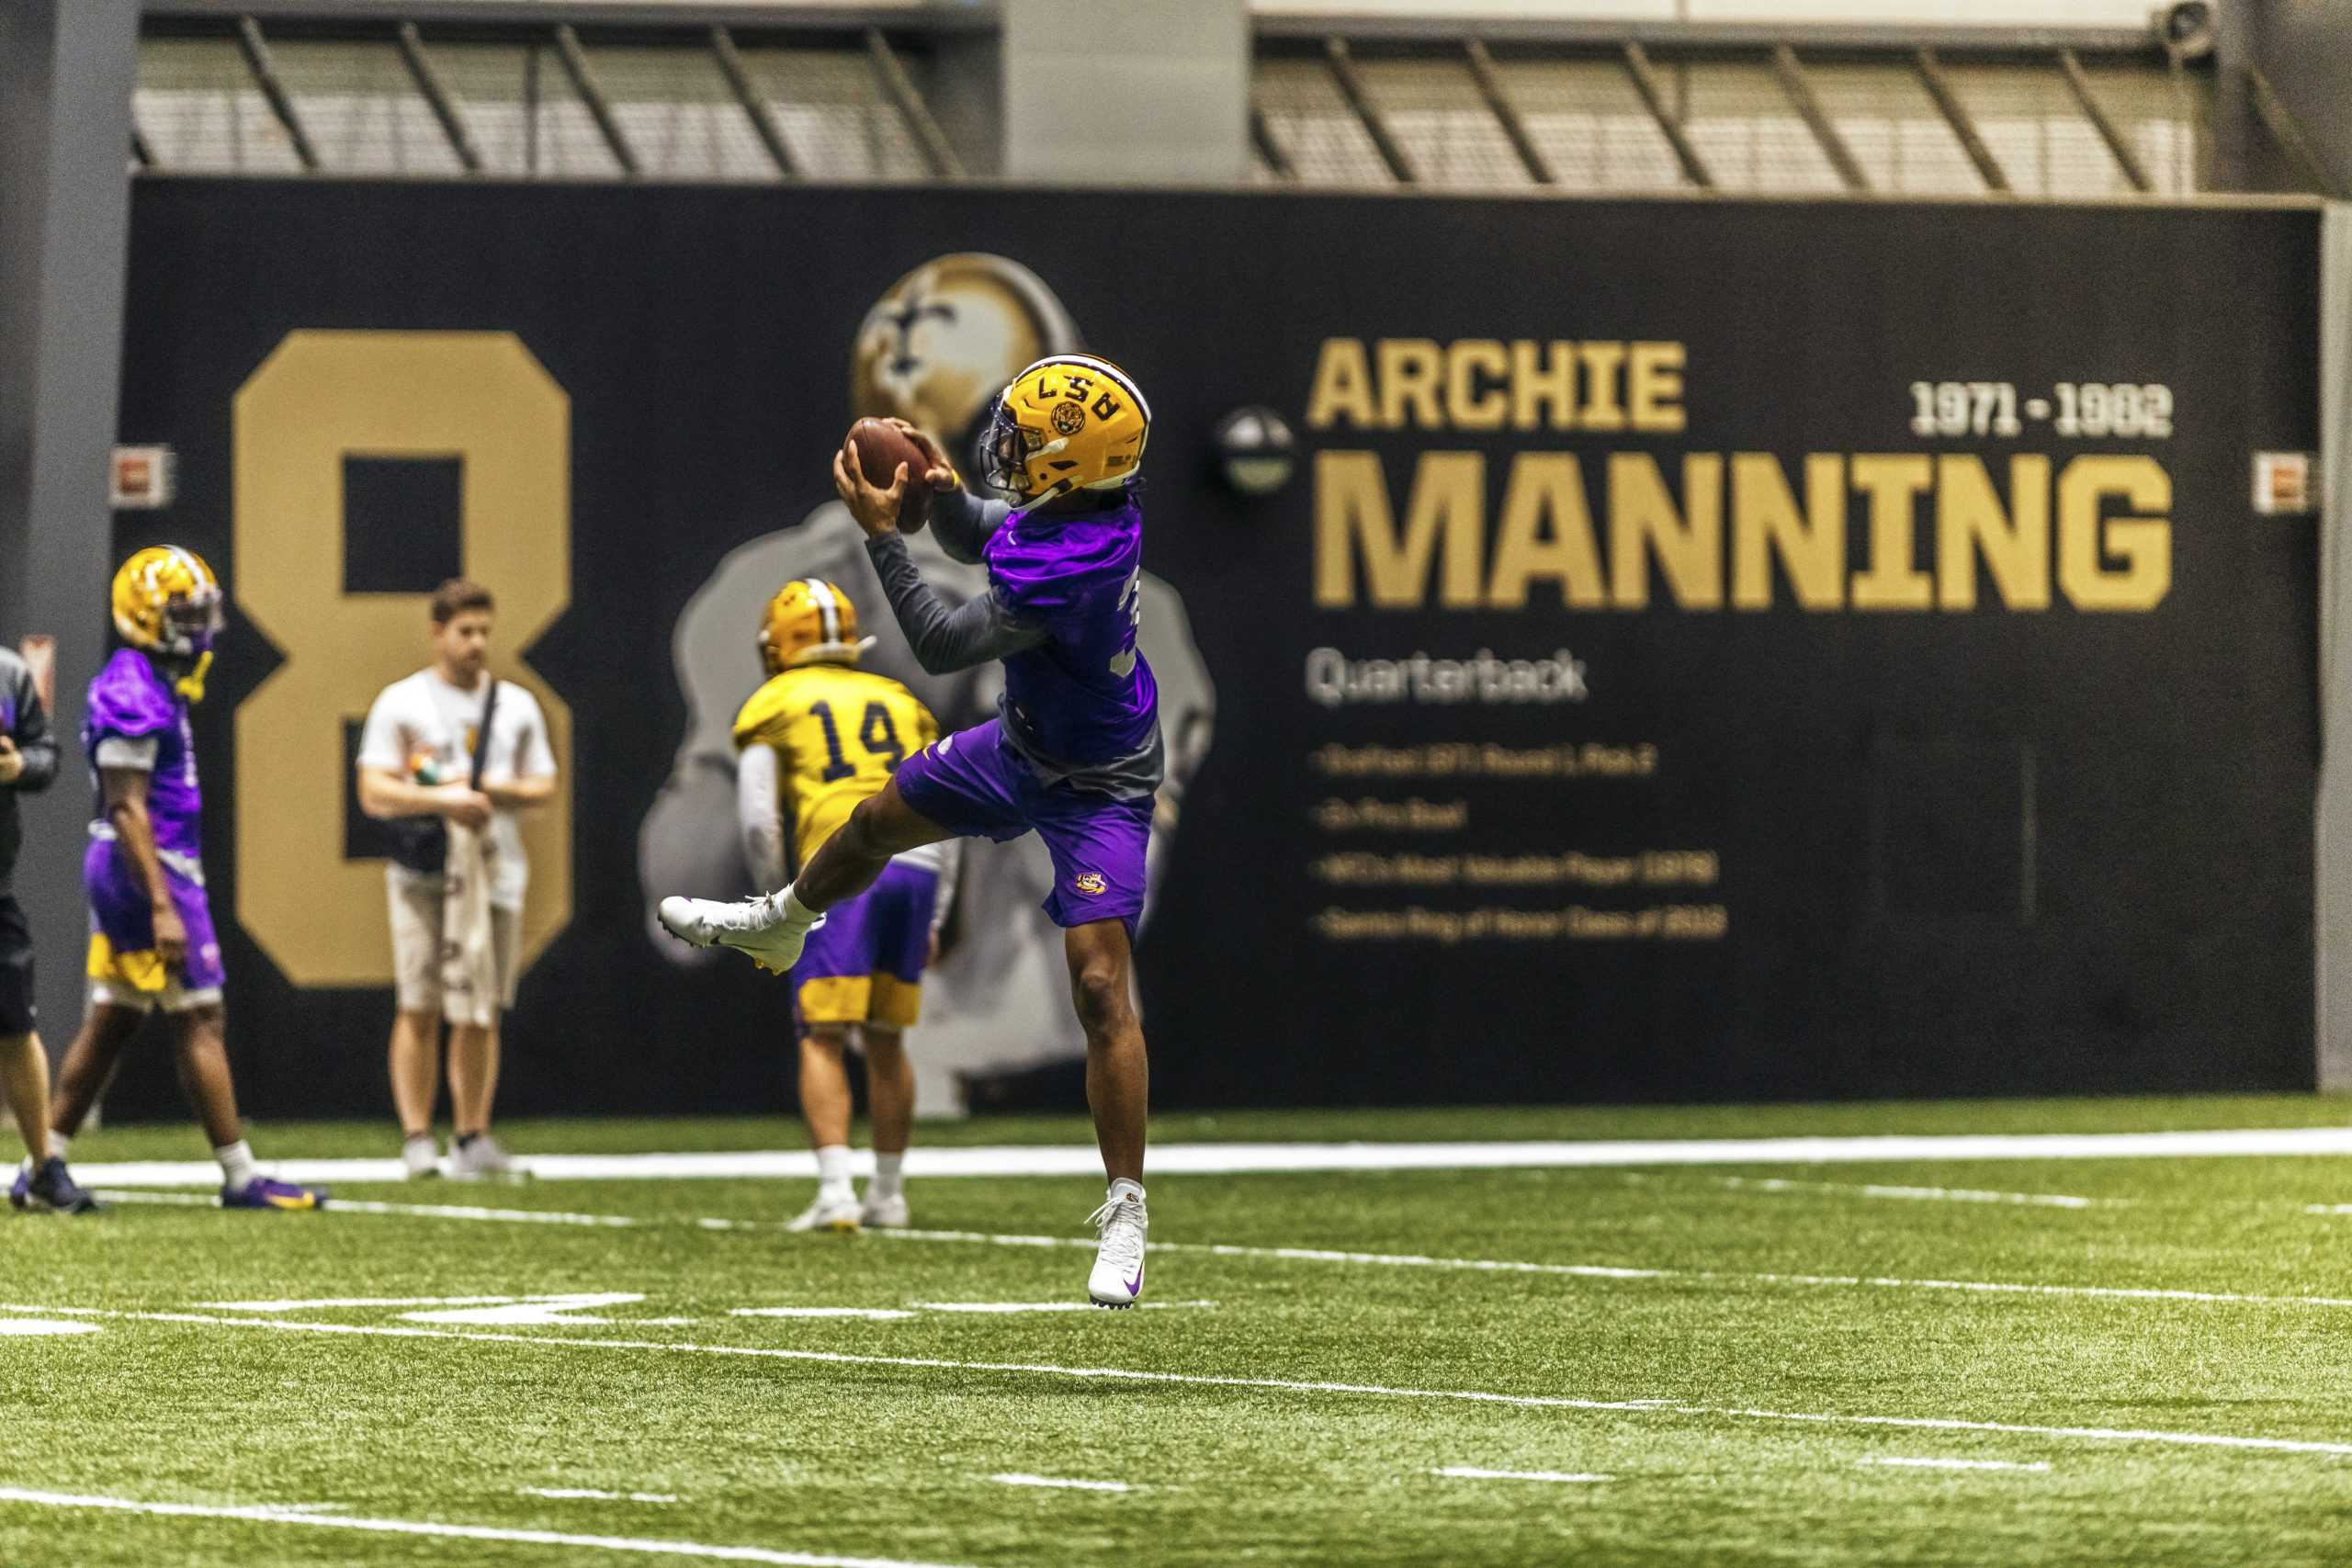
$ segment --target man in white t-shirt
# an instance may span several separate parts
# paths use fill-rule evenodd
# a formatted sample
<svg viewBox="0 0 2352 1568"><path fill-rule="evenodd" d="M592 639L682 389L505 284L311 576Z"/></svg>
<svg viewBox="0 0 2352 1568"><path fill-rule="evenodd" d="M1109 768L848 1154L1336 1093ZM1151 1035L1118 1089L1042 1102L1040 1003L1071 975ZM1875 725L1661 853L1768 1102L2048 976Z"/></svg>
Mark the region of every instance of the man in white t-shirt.
<svg viewBox="0 0 2352 1568"><path fill-rule="evenodd" d="M464 902L449 897L449 878L392 862L388 868L397 1007L390 1044L390 1073L409 1176L424 1178L439 1170L431 1117L438 1090L440 1032L446 1007L451 1026L447 1067L456 1137L451 1152L450 1174L468 1179L507 1174L511 1162L489 1133L500 1052L499 1010L514 1006L528 870L516 815L553 797L557 770L542 712L529 690L509 682L492 682L485 668L493 626L493 598L479 584L453 579L436 591L430 608L435 662L383 690L368 712L357 761L359 801L365 813L377 819L435 818L479 833L488 870L491 950L497 976L487 1024L470 1019L445 995L446 942L460 940L447 925ZM472 773L486 701L492 712L478 790Z"/></svg>

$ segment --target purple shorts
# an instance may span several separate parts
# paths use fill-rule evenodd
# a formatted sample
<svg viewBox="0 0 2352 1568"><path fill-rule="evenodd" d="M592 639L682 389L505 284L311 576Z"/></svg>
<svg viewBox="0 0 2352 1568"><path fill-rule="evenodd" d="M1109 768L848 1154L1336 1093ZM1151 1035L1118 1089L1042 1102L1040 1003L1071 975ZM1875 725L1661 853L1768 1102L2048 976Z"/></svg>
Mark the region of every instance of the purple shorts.
<svg viewBox="0 0 2352 1568"><path fill-rule="evenodd" d="M944 738L905 761L893 776L901 797L912 809L957 835L1007 841L1035 829L1049 851L1055 872L1055 887L1043 907L1057 925L1067 928L1115 918L1125 924L1131 938L1145 903L1147 859L1155 802L1148 796L1126 801L1085 793L1043 782L1002 737L999 718Z"/></svg>
<svg viewBox="0 0 2352 1568"><path fill-rule="evenodd" d="M938 879L933 874L893 861L866 892L829 908L822 923L812 931L790 977L803 1023L810 1025L866 1023L897 1030L910 1027L919 1021L921 978L926 966Z"/></svg>
<svg viewBox="0 0 2352 1568"><path fill-rule="evenodd" d="M84 880L91 913L92 934L88 967L94 992L109 1001L130 1006L162 1006L169 1010L218 998L226 976L203 883L167 863L164 874L187 936L185 968L175 974L165 970L155 949L150 897L113 841L92 841L85 854Z"/></svg>

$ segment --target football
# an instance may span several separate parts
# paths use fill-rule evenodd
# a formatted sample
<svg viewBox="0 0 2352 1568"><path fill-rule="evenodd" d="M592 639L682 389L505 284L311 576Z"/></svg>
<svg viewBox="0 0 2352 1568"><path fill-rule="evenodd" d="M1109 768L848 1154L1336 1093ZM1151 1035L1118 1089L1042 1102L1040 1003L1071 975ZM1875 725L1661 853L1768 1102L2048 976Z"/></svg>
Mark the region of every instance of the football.
<svg viewBox="0 0 2352 1568"><path fill-rule="evenodd" d="M926 523L929 499L932 491L922 477L930 465L923 450L902 431L885 420L868 417L854 422L845 439L868 483L886 489L891 484L897 466L905 463L909 477L899 524L901 532L918 532Z"/></svg>

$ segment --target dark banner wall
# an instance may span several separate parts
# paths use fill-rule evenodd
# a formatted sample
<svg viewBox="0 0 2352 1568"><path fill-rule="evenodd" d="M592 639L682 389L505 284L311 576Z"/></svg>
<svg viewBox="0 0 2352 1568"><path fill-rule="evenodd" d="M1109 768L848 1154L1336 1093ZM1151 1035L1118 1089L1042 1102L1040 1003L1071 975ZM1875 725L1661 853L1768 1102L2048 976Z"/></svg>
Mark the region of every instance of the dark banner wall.
<svg viewBox="0 0 2352 1568"><path fill-rule="evenodd" d="M756 681L752 618L786 578L823 571L859 599L883 670L912 674L824 468L853 412L899 412L959 441L991 387L1043 348L1082 343L1127 367L1151 396L1144 647L1161 676L1179 776L1164 805L1140 962L1160 1104L1484 1101L2284 1089L2310 1086L2316 560L2310 520L2255 514L2253 454L2316 446L2317 213L2305 210L1484 200L1273 195L145 182L137 189L120 439L176 449L177 504L118 514L117 546L186 542L220 568L239 612L198 728L243 1098L263 1114L379 1112L389 998L381 875L345 796L352 730L377 688L426 660L422 593L462 564L499 591L505 673L539 690L565 758L565 803L534 829L533 964L510 1030L510 1111L769 1109L786 1099L784 994L744 964L690 966L648 933L650 898L738 892L725 725ZM1035 850L982 847L920 1055L982 1076L1074 1054ZM1280 413L1302 448L1288 487L1248 500L1217 478L1211 431L1251 403ZM176 1098L159 1052L124 1073L119 1113L170 1112ZM996 690L989 673L917 686L951 726L981 716Z"/></svg>

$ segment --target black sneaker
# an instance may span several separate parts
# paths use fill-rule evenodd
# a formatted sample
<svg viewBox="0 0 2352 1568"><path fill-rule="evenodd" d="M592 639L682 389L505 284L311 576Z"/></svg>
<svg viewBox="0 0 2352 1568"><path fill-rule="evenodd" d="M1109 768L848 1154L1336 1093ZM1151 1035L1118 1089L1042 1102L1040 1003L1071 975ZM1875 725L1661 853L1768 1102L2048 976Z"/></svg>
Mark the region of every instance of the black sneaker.
<svg viewBox="0 0 2352 1568"><path fill-rule="evenodd" d="M10 1195L16 1207L44 1210L71 1214L102 1212L104 1207L95 1195L75 1184L62 1157L52 1155L28 1173L21 1171Z"/></svg>

